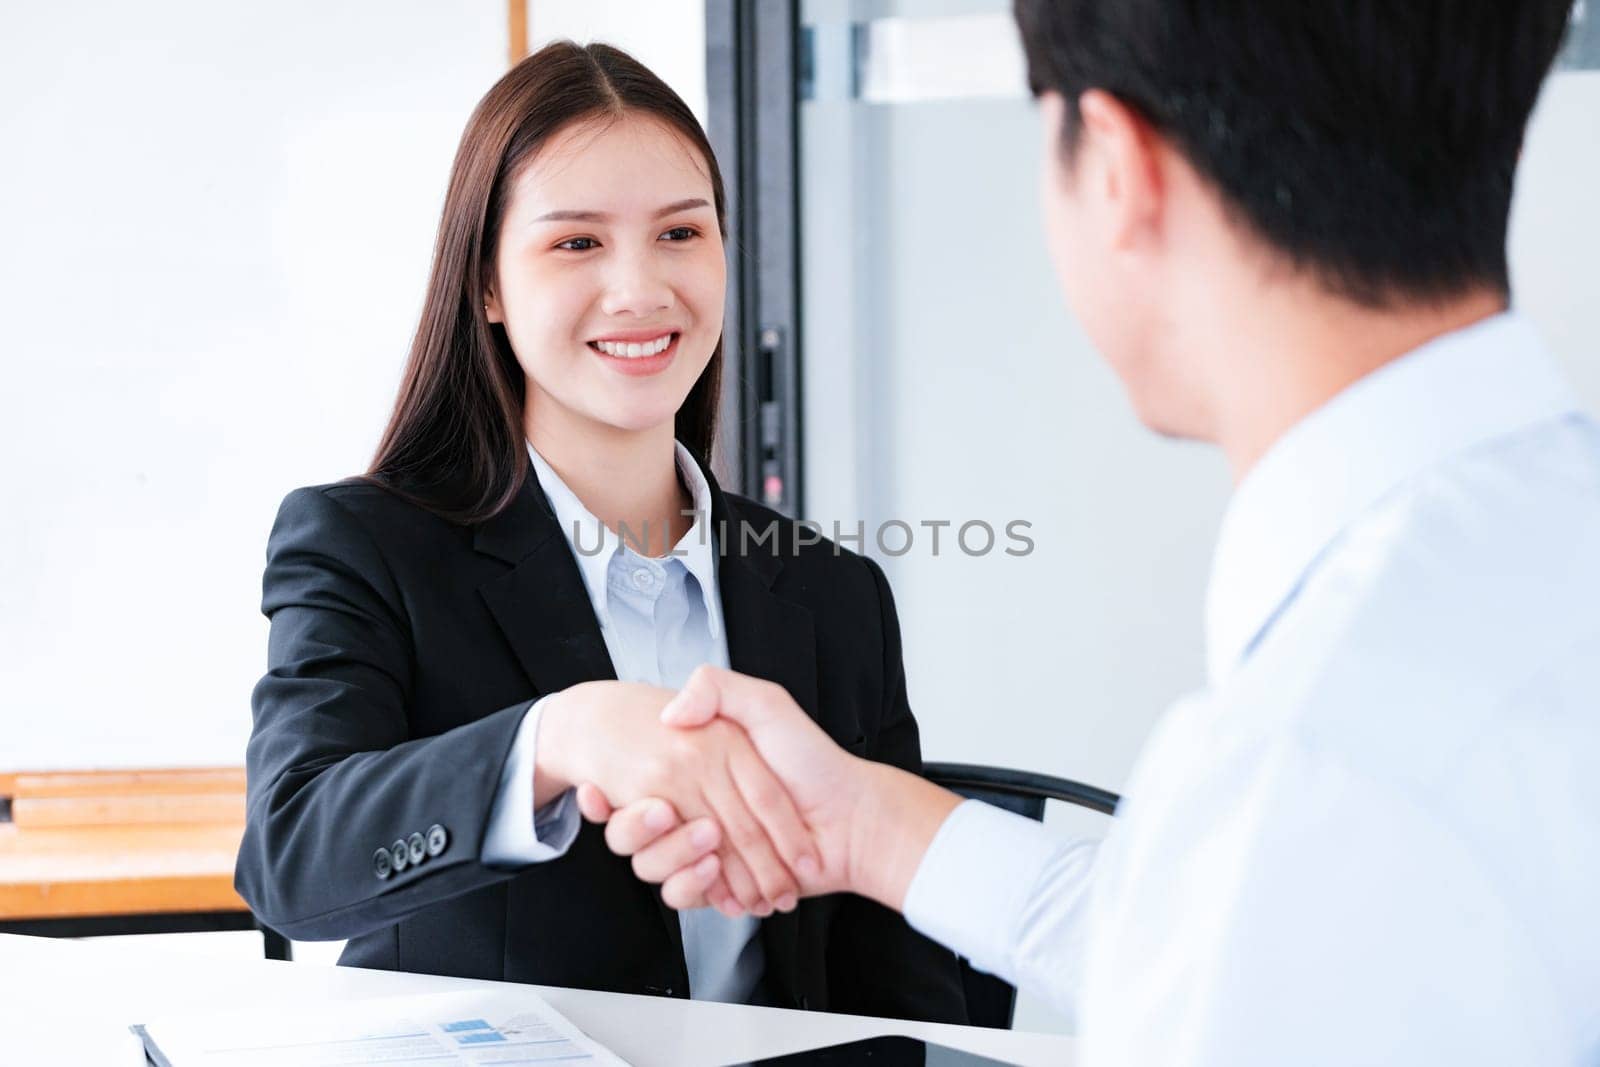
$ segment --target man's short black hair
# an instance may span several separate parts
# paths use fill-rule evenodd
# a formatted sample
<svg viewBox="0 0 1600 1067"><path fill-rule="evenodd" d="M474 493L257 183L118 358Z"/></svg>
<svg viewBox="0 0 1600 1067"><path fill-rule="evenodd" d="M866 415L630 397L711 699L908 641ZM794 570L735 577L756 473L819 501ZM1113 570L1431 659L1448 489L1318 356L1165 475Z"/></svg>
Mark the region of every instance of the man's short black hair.
<svg viewBox="0 0 1600 1067"><path fill-rule="evenodd" d="M1569 22L1568 0L1014 0L1033 92L1059 91L1069 103L1062 147L1070 159L1079 133L1078 95L1101 88L1137 110L1216 187L1235 219L1339 294L1368 306L1445 298L1488 285L1510 295L1505 243L1515 167L1527 120Z"/></svg>

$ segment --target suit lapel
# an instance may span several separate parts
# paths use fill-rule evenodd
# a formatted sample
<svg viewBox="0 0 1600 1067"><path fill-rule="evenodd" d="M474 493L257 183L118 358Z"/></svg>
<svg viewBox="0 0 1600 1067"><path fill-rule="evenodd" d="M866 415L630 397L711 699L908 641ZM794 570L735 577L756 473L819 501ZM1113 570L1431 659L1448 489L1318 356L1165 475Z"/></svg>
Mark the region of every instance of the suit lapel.
<svg viewBox="0 0 1600 1067"><path fill-rule="evenodd" d="M532 469L512 506L478 528L473 547L512 565L512 569L480 586L480 593L536 691L543 696L587 681L615 679L617 675L576 560ZM661 901L658 887L652 892L673 952L681 986L689 986L679 916ZM628 877L633 874L619 861Z"/></svg>
<svg viewBox="0 0 1600 1067"><path fill-rule="evenodd" d="M473 547L513 565L509 571L480 585L479 592L537 692L546 695L589 680L614 679L616 675L575 558L531 469L518 495L507 509L478 527Z"/></svg>

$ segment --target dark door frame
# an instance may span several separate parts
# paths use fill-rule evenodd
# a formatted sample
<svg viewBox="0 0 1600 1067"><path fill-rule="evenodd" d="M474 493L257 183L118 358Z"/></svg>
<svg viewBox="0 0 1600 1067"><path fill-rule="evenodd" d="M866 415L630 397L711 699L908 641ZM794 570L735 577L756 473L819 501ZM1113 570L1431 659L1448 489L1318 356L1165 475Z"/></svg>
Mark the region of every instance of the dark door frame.
<svg viewBox="0 0 1600 1067"><path fill-rule="evenodd" d="M705 0L709 135L726 183L729 207L727 316L725 320L719 476L740 491L794 518L803 515L799 228L797 93L800 49L798 0Z"/></svg>

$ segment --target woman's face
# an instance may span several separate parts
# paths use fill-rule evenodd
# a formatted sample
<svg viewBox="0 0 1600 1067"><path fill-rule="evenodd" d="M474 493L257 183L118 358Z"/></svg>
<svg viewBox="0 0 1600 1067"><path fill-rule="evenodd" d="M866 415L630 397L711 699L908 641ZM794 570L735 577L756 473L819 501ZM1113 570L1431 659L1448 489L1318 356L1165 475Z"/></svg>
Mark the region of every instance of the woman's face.
<svg viewBox="0 0 1600 1067"><path fill-rule="evenodd" d="M707 364L724 327L725 260L708 170L696 147L668 126L647 116L579 122L555 134L515 181L499 237L493 290L485 297L490 321L504 323L510 343L528 380L528 422L550 432L561 427L639 431L668 426Z"/></svg>

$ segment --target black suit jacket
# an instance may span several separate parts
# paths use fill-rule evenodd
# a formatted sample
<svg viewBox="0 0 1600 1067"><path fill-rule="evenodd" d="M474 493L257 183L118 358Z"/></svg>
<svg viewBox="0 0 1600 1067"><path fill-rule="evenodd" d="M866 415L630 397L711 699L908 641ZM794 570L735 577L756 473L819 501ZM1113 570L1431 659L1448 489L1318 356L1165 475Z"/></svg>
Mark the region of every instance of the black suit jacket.
<svg viewBox="0 0 1600 1067"><path fill-rule="evenodd" d="M248 749L248 811L235 885L263 922L296 939L350 939L342 964L679 997L690 993L677 915L605 845L600 827L585 825L566 856L515 870L485 866L479 856L501 769L520 721L535 698L587 680L616 677L575 558L532 472L510 508L479 526L452 525L373 483L357 480L295 490L282 503L268 546L262 610L271 619L268 670L253 693L254 728ZM781 684L840 744L860 755L920 771L918 731L907 702L897 621L885 578L873 562L823 543L802 544L795 524L745 498L721 493L707 471L723 551L719 574L731 666ZM777 1005L964 1023L965 1009L956 957L913 932L898 915L857 896L815 898L762 922L766 996ZM755 542L771 525L777 536Z"/></svg>

